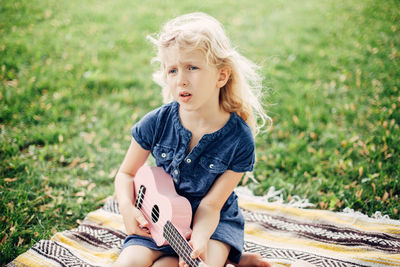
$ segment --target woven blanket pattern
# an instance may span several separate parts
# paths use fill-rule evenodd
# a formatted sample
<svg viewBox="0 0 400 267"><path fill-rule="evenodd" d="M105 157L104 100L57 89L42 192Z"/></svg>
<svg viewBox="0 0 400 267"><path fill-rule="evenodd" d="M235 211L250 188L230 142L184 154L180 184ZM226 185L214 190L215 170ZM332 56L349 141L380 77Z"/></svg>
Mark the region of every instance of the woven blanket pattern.
<svg viewBox="0 0 400 267"><path fill-rule="evenodd" d="M268 203L260 198L239 193L239 203L246 221L244 251L259 253L274 266L289 266L294 261L300 259L311 263L317 266L400 266L400 222L388 219L372 219L356 213L341 213L312 209L304 209L276 203ZM124 239L126 235L117 202L110 197L102 208L89 213L76 229L56 233L50 240L42 240L33 245L29 250L19 256L6 266L12 267L17 266L110 266L118 256Z"/></svg>

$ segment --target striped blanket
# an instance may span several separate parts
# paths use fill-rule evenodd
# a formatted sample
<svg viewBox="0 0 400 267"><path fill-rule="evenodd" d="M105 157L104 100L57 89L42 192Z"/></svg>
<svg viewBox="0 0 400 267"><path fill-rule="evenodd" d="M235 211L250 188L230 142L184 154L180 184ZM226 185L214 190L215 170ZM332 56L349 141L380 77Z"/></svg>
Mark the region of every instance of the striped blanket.
<svg viewBox="0 0 400 267"><path fill-rule="evenodd" d="M274 266L289 266L294 260L301 259L317 266L400 266L400 222L386 218L373 219L353 212L341 213L312 209L306 209L274 202L270 202L267 198L255 197L243 190L238 190L239 203L246 221L244 251L259 253ZM49 240L42 240L33 245L29 250L19 256L6 266L12 267L17 266L104 266L111 265L117 258L123 241L126 235L117 202L110 197L102 208L89 213L76 229L57 233ZM307 202L301 204L307 207Z"/></svg>

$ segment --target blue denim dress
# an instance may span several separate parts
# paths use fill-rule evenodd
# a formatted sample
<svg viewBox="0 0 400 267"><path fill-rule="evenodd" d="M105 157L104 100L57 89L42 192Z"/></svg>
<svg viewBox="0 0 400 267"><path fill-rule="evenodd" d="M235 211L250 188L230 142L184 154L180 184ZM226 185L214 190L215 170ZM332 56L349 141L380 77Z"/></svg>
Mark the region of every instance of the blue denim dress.
<svg viewBox="0 0 400 267"><path fill-rule="evenodd" d="M213 133L204 135L192 151L188 151L192 133L182 126L179 116L179 106L178 102L172 102L152 111L143 117L131 130L133 138L146 150L150 150L156 162L157 166L161 167L172 176L177 193L191 201L193 216L201 200L207 193L215 181L227 170L242 172L252 171L255 159L255 149L254 140L249 126L235 113L231 113L229 120L222 128ZM225 243L231 246L228 259L237 264L240 259L244 242L244 220L238 205L236 193L232 192L221 210L219 223L211 238ZM169 245L158 247L151 238L134 235L130 235L125 239L123 248L132 245L141 245L164 252L169 255L177 255Z"/></svg>

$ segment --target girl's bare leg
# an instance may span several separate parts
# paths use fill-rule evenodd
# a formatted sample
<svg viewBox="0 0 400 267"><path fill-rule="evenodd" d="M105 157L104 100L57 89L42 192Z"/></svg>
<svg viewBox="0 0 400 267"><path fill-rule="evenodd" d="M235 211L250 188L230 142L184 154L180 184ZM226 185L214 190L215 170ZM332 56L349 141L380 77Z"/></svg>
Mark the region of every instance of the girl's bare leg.
<svg viewBox="0 0 400 267"><path fill-rule="evenodd" d="M119 267L129 267L133 266L142 267L147 267L152 266L153 262L162 256L162 252L156 251L146 247L142 246L135 245L131 246L125 248L121 253L116 261L112 266Z"/></svg>
<svg viewBox="0 0 400 267"><path fill-rule="evenodd" d="M210 266L221 267L225 266L226 261L229 253L230 251L230 246L220 241L210 239L207 246L207 252L205 256L205 262Z"/></svg>
<svg viewBox="0 0 400 267"><path fill-rule="evenodd" d="M156 260L152 266L153 267L178 267L178 257L170 256L162 256Z"/></svg>
<svg viewBox="0 0 400 267"><path fill-rule="evenodd" d="M228 261L228 263L234 266L241 267L271 267L271 266L267 261L263 259L261 255L259 254L244 252L243 253L239 263L237 264L233 264Z"/></svg>

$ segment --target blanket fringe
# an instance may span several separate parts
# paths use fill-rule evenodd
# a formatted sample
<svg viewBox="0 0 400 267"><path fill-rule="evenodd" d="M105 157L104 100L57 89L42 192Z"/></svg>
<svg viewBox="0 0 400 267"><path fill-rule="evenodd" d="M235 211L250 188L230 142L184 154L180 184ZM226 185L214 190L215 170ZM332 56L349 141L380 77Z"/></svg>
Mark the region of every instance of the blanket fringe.
<svg viewBox="0 0 400 267"><path fill-rule="evenodd" d="M308 199L299 197L298 195L293 196L289 202L285 203L283 195L283 189L277 190L276 190L274 186L272 186L268 189L267 193L262 196L255 196L251 190L251 189L246 186L240 186L235 189L236 193L240 194L245 195L256 201L264 203L271 203L280 204L292 207L301 208L315 207L315 204L310 203Z"/></svg>
<svg viewBox="0 0 400 267"><path fill-rule="evenodd" d="M310 203L308 199L300 197L296 195L292 197L290 201L285 203L283 196L283 189L276 190L274 186L271 186L265 194L261 196L256 196L251 189L247 186L238 186L234 191L238 194L244 195L256 201L264 204L268 203L281 204L287 206L299 208L303 208L316 207L316 204ZM400 221L395 220L391 219L389 215L385 214L383 215L381 211L377 211L370 217L367 215L353 209L346 207L340 213L353 216L355 220L359 218L369 219L376 222L386 222L395 224L400 225Z"/></svg>
<svg viewBox="0 0 400 267"><path fill-rule="evenodd" d="M384 216L381 211L377 211L370 217L362 212L356 211L355 210L348 207L347 207L343 209L342 214L350 215L354 217L354 220L357 220L359 218L368 219L375 222L392 223L390 224L400 225L400 221L395 220L390 218L390 216L386 214Z"/></svg>

